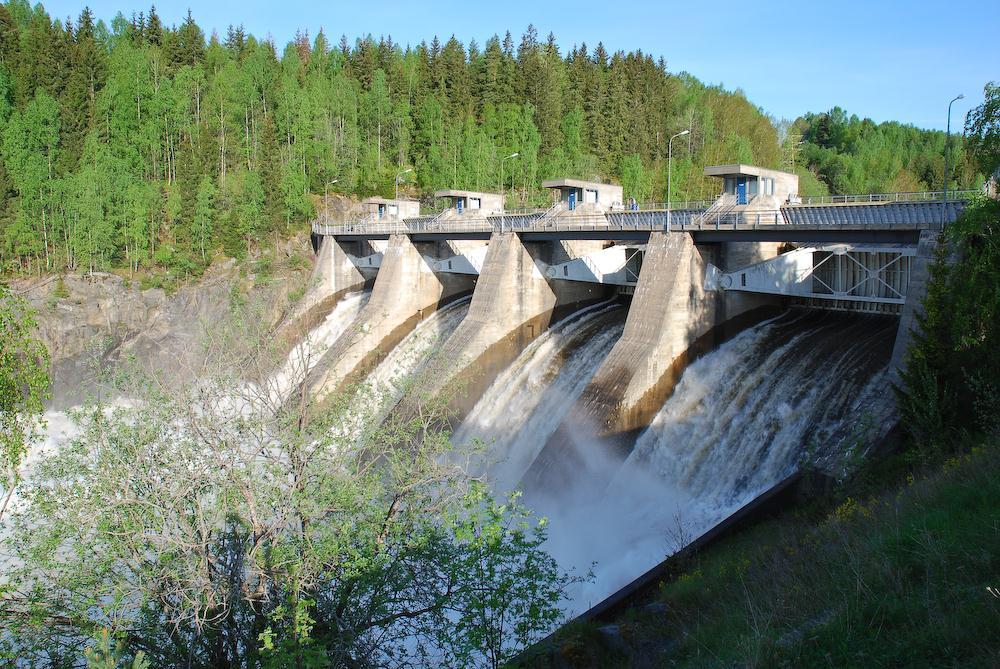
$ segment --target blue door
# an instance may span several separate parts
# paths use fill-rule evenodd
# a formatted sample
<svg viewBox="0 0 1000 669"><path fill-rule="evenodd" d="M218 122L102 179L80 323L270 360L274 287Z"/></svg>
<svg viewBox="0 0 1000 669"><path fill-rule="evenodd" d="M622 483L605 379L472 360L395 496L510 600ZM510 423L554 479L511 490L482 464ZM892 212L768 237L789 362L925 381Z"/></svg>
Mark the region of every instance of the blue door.
<svg viewBox="0 0 1000 669"><path fill-rule="evenodd" d="M743 205L747 204L747 178L742 176L737 179L737 205Z"/></svg>
<svg viewBox="0 0 1000 669"><path fill-rule="evenodd" d="M575 191L571 191L569 195L568 203L568 207L570 211L575 210L576 202L576 198L577 196Z"/></svg>
<svg viewBox="0 0 1000 669"><path fill-rule="evenodd" d="M456 198L456 205L457 213L461 214L463 209L463 204L464 200L462 198L458 198L457 200Z"/></svg>

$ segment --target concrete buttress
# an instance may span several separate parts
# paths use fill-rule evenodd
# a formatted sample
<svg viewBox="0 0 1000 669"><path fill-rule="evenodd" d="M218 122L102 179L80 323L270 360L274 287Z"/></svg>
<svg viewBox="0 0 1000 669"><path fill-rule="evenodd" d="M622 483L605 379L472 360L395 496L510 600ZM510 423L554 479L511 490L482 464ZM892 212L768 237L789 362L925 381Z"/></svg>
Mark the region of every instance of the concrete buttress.
<svg viewBox="0 0 1000 669"><path fill-rule="evenodd" d="M597 371L581 398L589 413L595 415L602 413L603 431L620 432L645 426L671 392L684 363L684 356L697 340L710 332L719 320L717 294L703 289L706 262L712 261L706 255L712 251L695 246L690 235L655 232L650 237L638 282L622 336Z"/></svg>
<svg viewBox="0 0 1000 669"><path fill-rule="evenodd" d="M631 441L628 434L646 426L672 391L686 364L688 354L701 339L710 337L715 327L722 319L719 293L704 290L705 266L714 260L715 247L697 247L689 234L654 232L650 236L635 292L622 335L604 360L570 412L548 442L525 476L526 489L545 490L565 484L554 472L567 472L566 459L578 463L580 468L570 467L584 475L595 447L613 458L623 458ZM588 474L598 480L603 472L595 471ZM580 436L587 433L586 443L580 443Z"/></svg>
<svg viewBox="0 0 1000 669"><path fill-rule="evenodd" d="M564 307L568 309L606 296L610 290L605 286L546 279L544 275L546 263L600 248L600 243L523 242L516 233L496 233L492 236L467 316L429 362L415 384L414 391L403 399L398 409L404 416L415 410L416 394L421 397L436 396L454 381L454 395L448 398L449 404L460 416L467 412L500 371L513 361L520 352L546 329Z"/></svg>
<svg viewBox="0 0 1000 669"><path fill-rule="evenodd" d="M437 243L413 243L407 235L393 235L389 241L370 299L356 318L333 344L310 374L306 382L308 395L317 402L361 377L423 320L442 304L471 291L475 283L475 276L452 274L435 274L430 263L437 251Z"/></svg>
<svg viewBox="0 0 1000 669"><path fill-rule="evenodd" d="M362 271L357 268L342 244L332 237L323 237L319 247L314 268L304 295L294 309L279 325L274 335L275 341L284 341L289 347L322 321L345 294L363 289L366 283L374 277L374 271Z"/></svg>
<svg viewBox="0 0 1000 669"><path fill-rule="evenodd" d="M890 370L895 380L905 367L907 353L918 325L918 320L923 312L923 302L926 296L928 282L930 275L930 268L934 261L938 245L938 232L926 230L920 233L917 251L910 264L910 273L905 302L901 310L899 324L890 362Z"/></svg>

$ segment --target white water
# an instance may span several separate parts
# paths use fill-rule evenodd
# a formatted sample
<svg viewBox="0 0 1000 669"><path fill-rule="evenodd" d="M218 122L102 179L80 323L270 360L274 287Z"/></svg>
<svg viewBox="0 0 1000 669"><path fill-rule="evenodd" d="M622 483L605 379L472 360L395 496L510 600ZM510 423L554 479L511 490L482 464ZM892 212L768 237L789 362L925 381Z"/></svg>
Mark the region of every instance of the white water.
<svg viewBox="0 0 1000 669"><path fill-rule="evenodd" d="M360 291L345 295L326 318L293 347L283 364L262 384L263 388L250 392L234 388L234 397L220 399L217 409L227 407L237 414L250 409L250 404L260 401L259 390L263 390L272 403L279 404L318 362L322 356L353 321L370 298L370 291ZM45 428L43 438L31 446L21 469L22 481L30 478L34 465L46 457L59 452L60 448L80 434L80 427L71 415L82 406L76 406L63 411L49 410L44 413ZM109 404L108 409L133 406L134 402L127 398L120 398ZM16 489L10 500L8 512L17 508L19 502ZM0 542L5 535L6 530L0 522ZM0 500L7 493L0 484Z"/></svg>
<svg viewBox="0 0 1000 669"><path fill-rule="evenodd" d="M307 375L327 351L354 320L368 301L372 291L359 291L344 295L325 319L293 347L282 366L272 374L266 382L269 397L277 401L283 401Z"/></svg>
<svg viewBox="0 0 1000 669"><path fill-rule="evenodd" d="M489 444L486 461L480 464L498 491L509 492L516 487L527 470L623 331L624 323L620 319L608 326L606 316L613 312L622 312L622 306L603 303L579 312L559 323L536 339L490 386L463 422L453 438L456 444L467 444L477 437Z"/></svg>
<svg viewBox="0 0 1000 669"><path fill-rule="evenodd" d="M571 614L583 611L630 582L795 470L812 446L822 447L847 437L867 407L880 405L876 398L885 392L886 364L894 327L891 321L842 316L785 316L744 332L688 367L672 395L637 441L626 463L598 439L596 426L580 424L562 426L572 436L560 461L567 471L549 479L573 481L568 487L523 482L525 498L536 512L550 519L547 549L563 568L585 573L592 565L594 580L577 588L566 607ZM620 326L592 337L602 345L585 346L567 356L559 370L560 344L567 346L586 324L577 318L549 343L527 351L505 375L524 382L498 381L470 417L476 421L460 431L495 437L494 454L501 463L489 469L497 492L503 492L526 471L595 370L620 331Z"/></svg>

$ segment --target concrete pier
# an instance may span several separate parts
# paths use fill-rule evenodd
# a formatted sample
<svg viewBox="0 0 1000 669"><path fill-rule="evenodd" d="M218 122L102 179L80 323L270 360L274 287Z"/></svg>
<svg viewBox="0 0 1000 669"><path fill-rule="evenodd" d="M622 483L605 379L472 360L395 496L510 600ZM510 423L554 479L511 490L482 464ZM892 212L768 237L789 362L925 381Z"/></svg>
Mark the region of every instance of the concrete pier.
<svg viewBox="0 0 1000 669"><path fill-rule="evenodd" d="M490 240L489 246L467 316L428 364L415 385L415 392L424 397L437 396L448 386L454 392L447 397L448 405L460 416L467 412L500 371L508 365L565 310L605 298L611 289L600 285L547 279L544 273L547 266L600 248L602 242L544 242L524 243L516 233L494 233ZM403 399L398 410L403 416L416 409L417 397L411 395Z"/></svg>
<svg viewBox="0 0 1000 669"><path fill-rule="evenodd" d="M370 243L362 241L342 242L333 237L323 236L320 242L314 267L305 293L295 308L279 325L273 338L289 347L322 321L329 314L341 297L350 292L359 291L374 280L377 269L359 269L351 258L376 253Z"/></svg>
<svg viewBox="0 0 1000 669"><path fill-rule="evenodd" d="M686 361L685 355L697 340L710 332L720 319L719 299L715 293L704 290L703 281L706 264L714 260L715 248L696 246L689 235L653 233L649 242L623 334L599 368L581 397L577 407L598 423L599 430L606 433L623 432L644 426L658 410L673 388Z"/></svg>
<svg viewBox="0 0 1000 669"><path fill-rule="evenodd" d="M934 261L938 246L939 233L932 231L924 231L920 234L916 256L911 259L909 279L905 302L902 308L897 334L890 362L890 370L894 380L898 380L900 374L905 367L907 353L918 325L918 321L924 310L923 303L927 290L927 283L930 277L930 268Z"/></svg>
<svg viewBox="0 0 1000 669"><path fill-rule="evenodd" d="M465 242L460 249L447 242L413 243L409 236L400 234L390 237L370 299L355 320L329 349L307 378L308 394L317 402L350 383L358 380L425 318L443 304L471 291L477 278L473 275L434 272L432 265L436 258L462 252L471 243Z"/></svg>

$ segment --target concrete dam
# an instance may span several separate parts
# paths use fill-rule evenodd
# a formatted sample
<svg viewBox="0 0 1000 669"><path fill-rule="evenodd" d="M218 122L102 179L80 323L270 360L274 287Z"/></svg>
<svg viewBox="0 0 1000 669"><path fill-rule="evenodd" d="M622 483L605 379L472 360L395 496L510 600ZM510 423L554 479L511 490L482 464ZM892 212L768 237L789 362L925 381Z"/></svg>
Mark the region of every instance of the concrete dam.
<svg viewBox="0 0 1000 669"><path fill-rule="evenodd" d="M846 450L892 421L891 383L909 342L938 234L962 210L961 200L944 201L936 194L899 194L803 203L795 176L742 164L706 168L724 184L718 200L675 209L623 207L620 187L562 178L544 183L554 191L554 205L543 211L506 213L499 195L444 190L452 206L433 216L421 216L413 201L370 198L358 219L337 223L321 218L312 225L316 262L311 288L278 333L290 342L313 347L304 388L313 402L322 402L359 383L366 384L366 410L378 415L414 416L429 397L443 398L454 416L455 443L486 442L482 454L467 466L501 494L520 489L528 506L551 520L548 548L563 568L596 576L579 587L567 609L578 613L596 604L793 472L806 460L833 468Z"/></svg>

